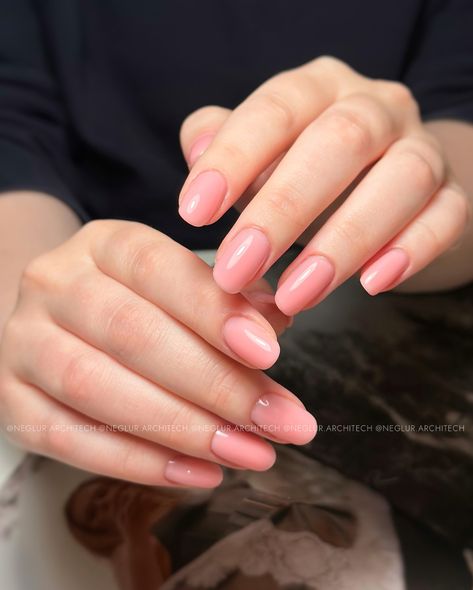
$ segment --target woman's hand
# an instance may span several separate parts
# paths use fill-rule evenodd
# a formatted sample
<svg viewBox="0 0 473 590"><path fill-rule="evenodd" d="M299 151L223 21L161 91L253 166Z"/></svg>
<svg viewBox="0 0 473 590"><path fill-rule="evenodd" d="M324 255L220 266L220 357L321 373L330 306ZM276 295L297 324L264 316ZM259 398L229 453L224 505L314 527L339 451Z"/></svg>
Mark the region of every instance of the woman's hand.
<svg viewBox="0 0 473 590"><path fill-rule="evenodd" d="M18 303L4 330L0 350L0 422L8 437L26 448L88 470L135 481L157 485L215 486L221 481L221 469L216 463L258 470L267 469L275 461L274 449L262 436L283 442L305 443L315 435L315 421L293 394L253 367L266 368L276 360L279 350L272 325L242 296L225 294L213 281L211 268L193 254L157 231L137 223L107 220L89 223L63 245L33 260L24 271ZM269 306L268 298L254 291L248 297L257 299L262 307Z"/></svg>
<svg viewBox="0 0 473 590"><path fill-rule="evenodd" d="M228 293L240 292L251 281L260 276L303 234L305 249L281 276L275 302L285 314L291 315L317 303L350 276L362 269L361 281L366 290L373 295L392 288L421 270L458 241L465 232L470 210L469 200L448 172L440 144L423 126L416 103L407 88L400 83L364 78L338 59L322 57L296 69L281 73L263 84L232 112L216 107L207 107L191 115L184 123L181 135L183 150L192 169L180 195L180 215L196 226L212 223L243 196L248 204L219 248L214 273L215 281Z"/></svg>

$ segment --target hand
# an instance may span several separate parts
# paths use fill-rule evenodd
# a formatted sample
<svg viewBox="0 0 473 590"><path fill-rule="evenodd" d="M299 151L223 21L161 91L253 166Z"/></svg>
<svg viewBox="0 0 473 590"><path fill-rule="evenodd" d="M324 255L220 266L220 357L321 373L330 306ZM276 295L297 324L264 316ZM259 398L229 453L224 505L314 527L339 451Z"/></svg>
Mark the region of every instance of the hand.
<svg viewBox="0 0 473 590"><path fill-rule="evenodd" d="M23 447L91 471L153 485L187 485L208 487L219 485L222 470L216 463L258 470L270 468L275 458L274 449L262 436L283 442L305 443L315 435L315 421L293 394L253 367L269 367L277 357L279 350L274 332L268 321L241 295L227 295L213 282L211 268L189 251L157 231L137 223L107 220L88 223L66 243L31 262L24 272L17 307L6 324L0 348L0 422L9 437Z"/></svg>
<svg viewBox="0 0 473 590"><path fill-rule="evenodd" d="M198 226L214 222L246 193L252 193L252 198L219 248L214 273L215 281L228 293L238 293L252 280L261 275L304 233L306 247L281 276L275 302L285 314L291 315L319 302L346 279L361 269L361 283L373 295L392 288L421 270L457 242L464 233L469 217L469 201L448 171L440 144L423 126L417 105L407 88L400 83L364 78L338 59L322 57L298 68L277 75L262 85L232 112L216 107L207 107L191 115L184 123L181 136L183 150L192 169L180 195L180 214L188 222Z"/></svg>

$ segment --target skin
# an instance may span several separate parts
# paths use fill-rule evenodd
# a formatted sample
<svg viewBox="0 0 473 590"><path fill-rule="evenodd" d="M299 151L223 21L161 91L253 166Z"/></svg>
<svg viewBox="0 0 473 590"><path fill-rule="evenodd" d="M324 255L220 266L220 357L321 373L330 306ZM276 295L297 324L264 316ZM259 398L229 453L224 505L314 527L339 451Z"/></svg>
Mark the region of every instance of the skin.
<svg viewBox="0 0 473 590"><path fill-rule="evenodd" d="M12 424L45 425L47 429L6 432L15 444L93 472L155 485L218 485L221 475L219 464L257 469L268 468L275 458L264 437L286 442L266 431L256 431L251 412L262 392L270 391L300 410L302 406L294 396L228 347L221 333L226 320L236 315L251 319L271 338L289 323L272 302L255 294L270 291L258 278L295 240L307 245L303 253L284 273L280 283L309 254L323 255L335 266L333 281L307 305L314 305L351 275L368 267L384 251L394 246L406 252L410 264L393 285L410 290L445 289L471 281L472 230L469 224L473 178L467 156L473 149L472 126L456 122L422 123L413 97L401 84L364 78L334 58L322 58L269 80L233 112L215 106L201 109L185 120L181 135L183 150L192 169L180 198L199 174L208 170L219 171L226 183L225 199L207 222L214 222L233 204L244 210L219 250L219 254L241 228L256 227L266 236L272 250L264 265L233 294L227 294L215 284L211 270L191 253L157 231L137 223L109 220L92 222L81 228L78 219L65 205L46 195L16 192L0 198L2 289L0 296L0 428ZM211 436L217 427L236 425L252 428L245 435L244 454L250 464L223 459L214 453ZM197 433L165 431L111 432L100 427L107 424L199 426ZM166 474L169 464L178 459L195 478L191 481L170 481ZM75 426L68 430L49 428L56 425Z"/></svg>
<svg viewBox="0 0 473 590"><path fill-rule="evenodd" d="M209 169L223 175L227 187L223 202L217 206L206 223L214 223L233 205L240 205L241 215L222 243L217 254L217 261L238 233L247 228L257 228L265 235L269 244L269 256L251 280L263 275L293 242L304 243L305 249L282 275L279 285L309 256L323 256L334 266L333 278L323 291L303 307L314 306L353 274L366 272L374 261L392 248L401 249L407 256L408 266L385 290L401 286L407 291L434 290L456 287L472 280L473 233L470 222L473 175L468 156L473 150L473 127L466 123L447 121L424 124L420 118L418 106L408 89L400 83L364 78L338 59L322 57L300 67L280 74L267 81L233 111L215 107L206 107L192 114L183 124L181 138L183 152L194 163L180 195L180 205L192 190L192 182ZM201 190L202 201L209 196Z"/></svg>
<svg viewBox="0 0 473 590"><path fill-rule="evenodd" d="M264 392L270 391L297 408L303 408L295 396L230 351L222 338L222 326L228 316L242 315L253 320L276 338L271 323L243 295L228 295L215 286L210 268L192 253L154 229L137 223L109 220L92 222L82 227L72 213L55 199L39 194L9 194L0 200L0 218L6 232L22 206L22 216L9 244L1 256L10 288L4 291L4 316L18 294L17 302L4 324L0 349L0 423L5 431L7 425L42 425L46 429L6 432L7 436L22 447L97 473L155 485L176 485L164 474L169 461L190 465L191 485L214 486L221 481L221 471L216 463L259 470L269 468L274 461L274 450L262 437L268 434L253 423L250 411ZM236 424L253 430L239 434L236 446L246 445L248 458L233 462L216 454L210 444L215 431ZM150 425L177 425L190 431L150 430ZM274 308L268 315L275 324L287 324L287 319ZM122 425L122 431L103 431L103 425ZM23 232L34 232L26 246ZM270 437L285 442L284 435ZM124 432L123 427L138 428ZM202 313L210 307L213 313Z"/></svg>

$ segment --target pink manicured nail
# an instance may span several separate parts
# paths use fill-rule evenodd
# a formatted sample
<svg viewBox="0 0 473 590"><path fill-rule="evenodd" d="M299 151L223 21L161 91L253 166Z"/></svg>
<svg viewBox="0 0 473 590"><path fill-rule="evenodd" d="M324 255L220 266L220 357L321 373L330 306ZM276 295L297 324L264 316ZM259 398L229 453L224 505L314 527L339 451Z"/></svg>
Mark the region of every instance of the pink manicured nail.
<svg viewBox="0 0 473 590"><path fill-rule="evenodd" d="M261 231L254 228L248 228L239 232L225 247L215 264L213 271L214 278L218 285L225 291L229 293L237 293L254 278L269 256L270 252L270 244L265 234Z"/></svg>
<svg viewBox="0 0 473 590"><path fill-rule="evenodd" d="M385 253L366 269L361 276L360 281L365 290L371 295L375 295L383 291L388 290L391 285L402 275L409 265L409 258L406 252L399 248L393 248Z"/></svg>
<svg viewBox="0 0 473 590"><path fill-rule="evenodd" d="M206 150L212 141L216 134L206 134L199 137L194 143L191 148L187 159L188 161L189 167L192 167L195 162Z"/></svg>
<svg viewBox="0 0 473 590"><path fill-rule="evenodd" d="M296 314L325 290L333 279L335 272L333 265L329 260L321 256L309 256L295 269L292 271L288 277L278 289L275 296L276 304L283 313L289 316Z"/></svg>
<svg viewBox="0 0 473 590"><path fill-rule="evenodd" d="M273 436L282 441L295 444L305 444L314 438L317 431L317 423L314 417L302 407L288 399L280 395L271 393L263 396L256 403L251 413L251 420L269 435Z"/></svg>
<svg viewBox="0 0 473 590"><path fill-rule="evenodd" d="M227 184L225 179L221 173L215 170L210 170L201 173L192 181L182 199L179 208L179 215L186 221L192 225L197 226L205 225L215 214L223 202L227 189Z"/></svg>
<svg viewBox="0 0 473 590"><path fill-rule="evenodd" d="M211 445L212 451L219 457L225 461L241 467L258 471L262 471L268 469L274 464L276 457L275 451L270 444L258 437L250 433L234 429L217 430L212 438Z"/></svg>
<svg viewBox="0 0 473 590"><path fill-rule="evenodd" d="M280 347L275 337L253 320L240 316L235 316L228 319L225 323L223 329L223 337L225 342L233 352L256 368L267 369L275 363L280 353Z"/></svg>
<svg viewBox="0 0 473 590"><path fill-rule="evenodd" d="M217 486L221 483L223 476L221 468L215 464L205 462L199 459L183 456L178 456L168 462L164 471L164 475L170 482L188 486L206 488L212 488Z"/></svg>

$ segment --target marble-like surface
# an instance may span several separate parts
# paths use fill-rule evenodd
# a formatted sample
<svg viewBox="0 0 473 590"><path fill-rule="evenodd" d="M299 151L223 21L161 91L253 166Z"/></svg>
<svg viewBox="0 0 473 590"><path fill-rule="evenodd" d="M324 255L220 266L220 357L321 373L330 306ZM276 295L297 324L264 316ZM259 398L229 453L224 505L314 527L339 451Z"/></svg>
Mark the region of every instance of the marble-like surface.
<svg viewBox="0 0 473 590"><path fill-rule="evenodd" d="M297 318L293 329L283 336L281 359L270 373L298 394L318 419L321 431L305 452L380 491L395 507L458 546L473 546L473 286L449 293L428 295L409 295L387 294L372 298L365 294L356 281L350 281L319 306ZM351 431L340 431L341 425L350 425ZM356 425L369 431L354 431Z"/></svg>

